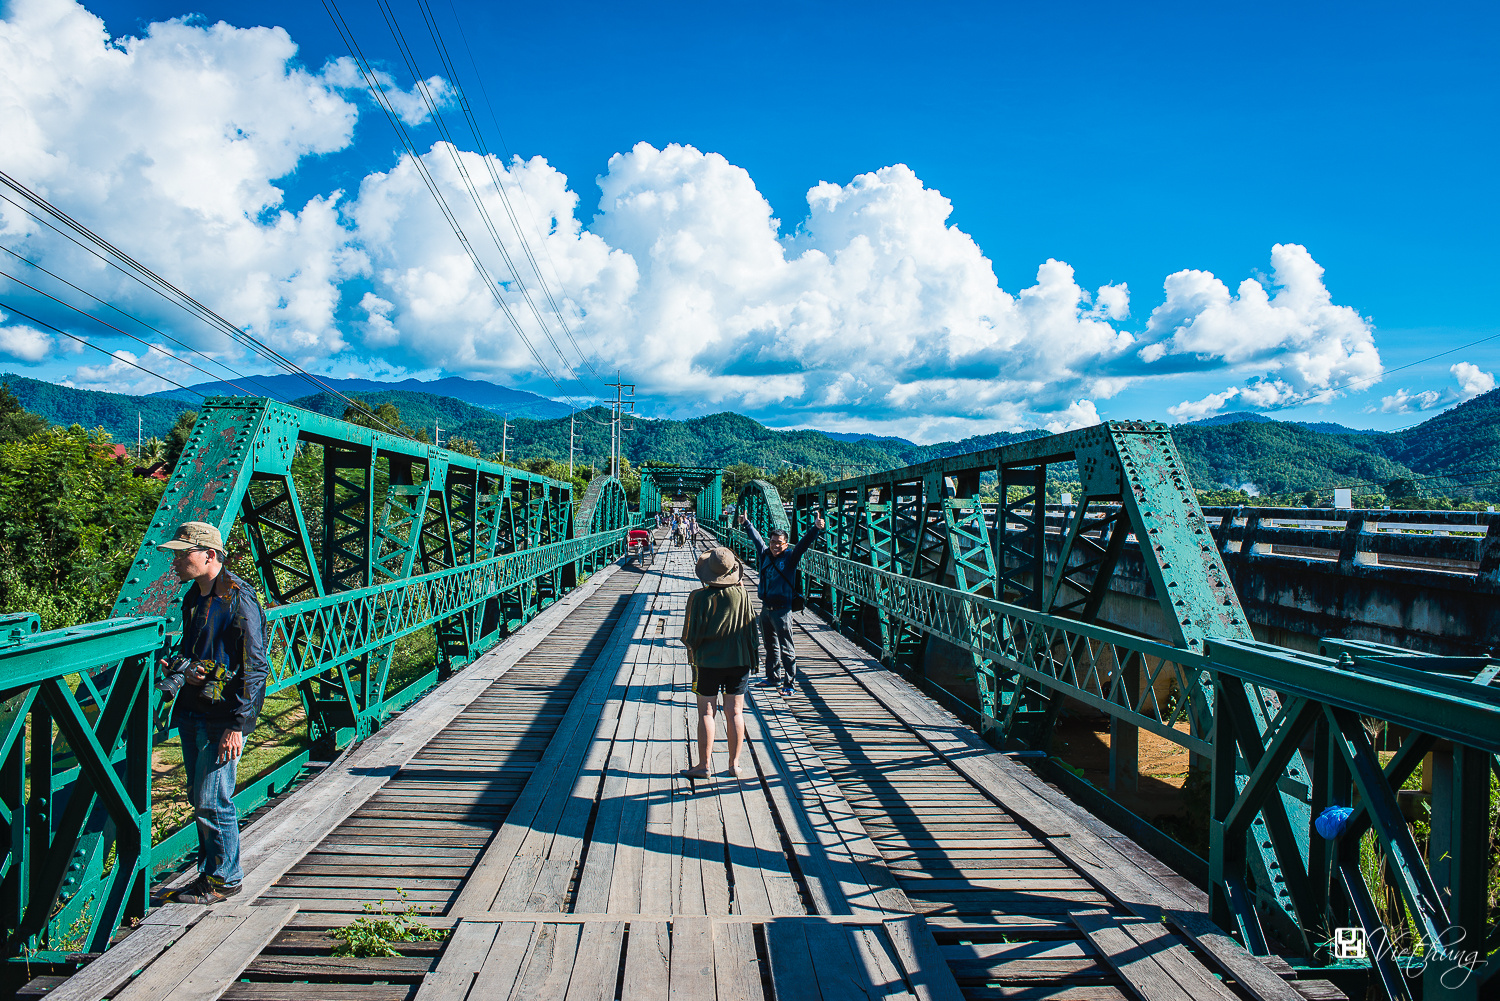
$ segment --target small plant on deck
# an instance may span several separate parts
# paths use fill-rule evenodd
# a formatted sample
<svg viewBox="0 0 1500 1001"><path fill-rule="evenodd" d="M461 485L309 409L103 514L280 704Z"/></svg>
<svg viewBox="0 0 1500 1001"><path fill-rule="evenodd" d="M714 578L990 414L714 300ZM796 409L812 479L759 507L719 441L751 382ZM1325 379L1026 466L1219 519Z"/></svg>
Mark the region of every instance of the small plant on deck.
<svg viewBox="0 0 1500 1001"><path fill-rule="evenodd" d="M402 955L391 946L391 942L433 941L445 938L446 931L434 928L422 922L419 914L408 900L405 889L397 888L402 903L399 909L387 911L385 900L375 905L365 903L366 915L357 919L349 925L332 931L332 936L342 943L334 948L332 955L336 957L394 957Z"/></svg>

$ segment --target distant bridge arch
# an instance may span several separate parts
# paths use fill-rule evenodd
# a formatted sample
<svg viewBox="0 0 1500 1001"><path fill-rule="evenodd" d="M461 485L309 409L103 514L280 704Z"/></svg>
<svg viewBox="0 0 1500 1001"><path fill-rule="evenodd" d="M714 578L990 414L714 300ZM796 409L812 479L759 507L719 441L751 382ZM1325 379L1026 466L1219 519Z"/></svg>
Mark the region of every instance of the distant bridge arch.
<svg viewBox="0 0 1500 1001"><path fill-rule="evenodd" d="M749 481L743 488L737 498L737 515L743 513L764 539L773 531L778 530L790 534L790 525L782 499L776 486L768 481L761 479Z"/></svg>
<svg viewBox="0 0 1500 1001"><path fill-rule="evenodd" d="M576 510L572 535L577 538L627 527L632 521L625 489L619 480L611 476L596 476L589 484Z"/></svg>
<svg viewBox="0 0 1500 1001"><path fill-rule="evenodd" d="M645 466L640 469L642 479L640 511L643 517L662 511L662 499L664 495L696 493L696 513L699 520L708 523L717 522L722 516L723 470L718 467L673 465L669 466Z"/></svg>

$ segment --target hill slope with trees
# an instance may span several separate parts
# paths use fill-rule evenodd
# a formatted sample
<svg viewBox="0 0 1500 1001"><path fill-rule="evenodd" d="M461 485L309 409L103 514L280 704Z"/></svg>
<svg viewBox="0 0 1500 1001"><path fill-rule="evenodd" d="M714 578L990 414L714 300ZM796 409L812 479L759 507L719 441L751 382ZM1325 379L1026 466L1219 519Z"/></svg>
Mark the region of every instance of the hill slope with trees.
<svg viewBox="0 0 1500 1001"><path fill-rule="evenodd" d="M1500 389L1460 405L1413 428L1393 433L1328 433L1313 425L1265 420L1206 421L1174 426L1173 431L1196 487L1206 491L1236 491L1248 485L1243 497L1269 493L1285 498L1311 497L1328 504L1333 487L1350 487L1373 502L1385 503L1386 487L1394 481L1410 481L1411 495L1500 500ZM637 467L646 462L758 467L772 474L798 470L802 477L838 478L983 449L1043 435L1042 431L1002 432L922 446L900 438L827 434L814 430L777 431L743 415L727 412L682 421L639 418L624 436L623 454ZM406 427L426 441L438 432L445 444L486 456L499 456L503 437L508 460L550 459L567 464L570 419L513 419L506 437L504 419L492 410L452 397L404 389L364 392L357 397L372 409L395 407ZM167 438L188 405L170 398L133 396L73 389L14 375L4 376L22 407L54 424L101 428L120 441L134 440L138 413L146 435ZM608 410L596 407L576 414L575 464L602 468L609 453ZM342 418L349 406L342 397L321 393L293 400L295 406Z"/></svg>

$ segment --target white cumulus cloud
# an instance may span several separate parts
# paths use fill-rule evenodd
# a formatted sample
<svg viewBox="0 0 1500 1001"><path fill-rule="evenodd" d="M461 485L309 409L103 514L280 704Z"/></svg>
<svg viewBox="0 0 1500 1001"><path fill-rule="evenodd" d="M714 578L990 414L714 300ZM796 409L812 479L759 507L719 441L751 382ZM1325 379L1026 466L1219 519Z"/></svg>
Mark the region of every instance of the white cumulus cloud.
<svg viewBox="0 0 1500 1001"><path fill-rule="evenodd" d="M1469 362L1459 362L1449 368L1458 385L1445 391L1431 390L1410 393L1404 388L1391 395L1382 397L1379 407L1381 413L1406 413L1431 410L1466 401L1496 388L1497 383L1494 375Z"/></svg>
<svg viewBox="0 0 1500 1001"><path fill-rule="evenodd" d="M1244 280L1235 292L1204 270L1174 273L1140 335L1130 328L1131 292L1122 282L1086 287L1068 262L1045 260L1027 288L1004 290L976 240L950 223L953 205L902 163L810 188L801 218L779 221L749 174L720 155L681 144L639 145L610 157L593 206L543 157L505 162L436 142L420 158L495 285L482 278L432 197L418 162L380 150L355 191L325 190L290 205L284 180L319 157L354 145L364 82L347 58L309 70L286 31L181 19L151 24L139 37L111 38L100 19L72 0L13 0L0 27L0 164L160 273L308 368L344 374L444 373L486 378L558 397L544 367L578 395L599 390L590 373L623 371L661 415L737 408L778 424L892 431L925 441L1018 427L1073 427L1099 420L1098 405L1141 381L1225 369L1238 385L1172 411L1183 418L1212 412L1232 400L1253 408L1325 397L1347 382L1381 376L1371 324L1349 306L1335 305L1308 250L1290 243L1272 248L1272 281ZM89 287L207 351L229 351L227 344L12 212L0 212L0 240L70 275L89 275ZM442 112L455 95L440 77L408 90L377 69L399 117L415 129L431 117L423 91ZM117 362L79 369L75 382L125 389L141 383ZM18 359L58 350L29 341Z"/></svg>
<svg viewBox="0 0 1500 1001"><path fill-rule="evenodd" d="M0 357L20 362L34 364L44 360L54 351L54 339L49 335L24 324L6 325L9 316L0 310Z"/></svg>
<svg viewBox="0 0 1500 1001"><path fill-rule="evenodd" d="M1450 371L1458 382L1458 396L1460 400L1467 400L1495 389L1497 384L1495 376L1491 373L1482 371L1474 364L1467 362L1460 362L1450 367Z"/></svg>

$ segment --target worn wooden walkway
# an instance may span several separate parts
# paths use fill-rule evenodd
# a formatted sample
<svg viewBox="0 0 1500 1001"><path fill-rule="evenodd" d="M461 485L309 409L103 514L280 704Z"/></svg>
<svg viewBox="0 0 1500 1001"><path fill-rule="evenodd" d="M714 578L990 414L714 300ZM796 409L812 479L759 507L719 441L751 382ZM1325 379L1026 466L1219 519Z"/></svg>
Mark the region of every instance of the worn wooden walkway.
<svg viewBox="0 0 1500 1001"><path fill-rule="evenodd" d="M1205 921L1201 893L1019 766L985 746L968 729L817 620L802 615L800 690L789 698L758 688L749 699L744 777L728 777L721 732L714 778L690 782L677 773L688 764L696 723L686 655L677 640L695 554L688 548L663 550L652 567L613 566L427 697L244 830L245 892L214 909L169 904L70 980L34 984L61 999L476 999L621 999L826 1001L884 998L953 1001L963 998L1240 998L1281 1001L1341 996L1320 982L1295 982L1276 960L1251 957ZM411 907L446 940L394 943L399 957L335 958L333 932L374 910Z"/></svg>

